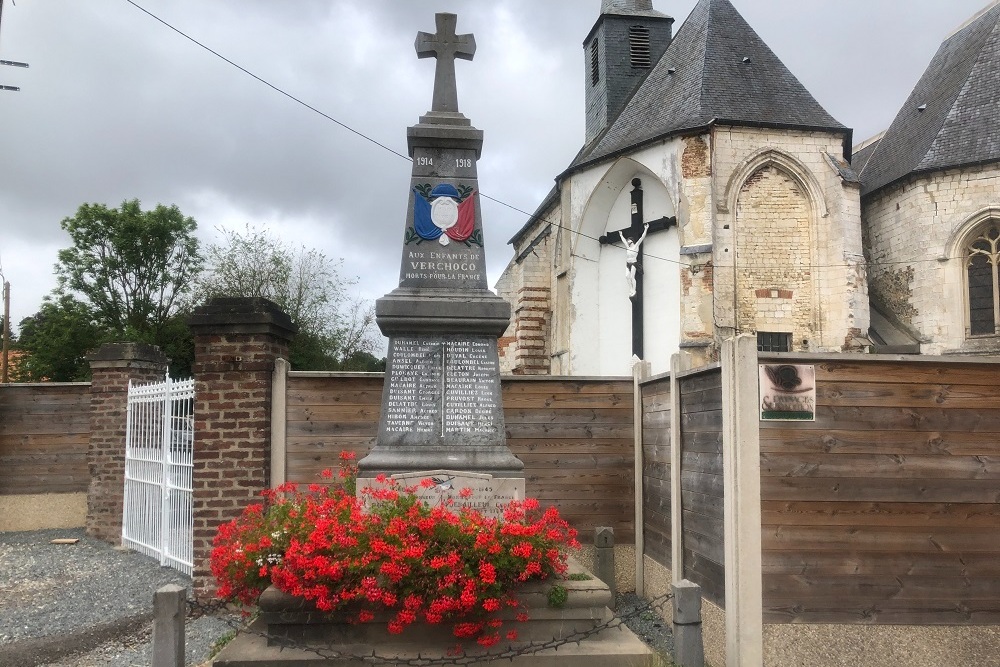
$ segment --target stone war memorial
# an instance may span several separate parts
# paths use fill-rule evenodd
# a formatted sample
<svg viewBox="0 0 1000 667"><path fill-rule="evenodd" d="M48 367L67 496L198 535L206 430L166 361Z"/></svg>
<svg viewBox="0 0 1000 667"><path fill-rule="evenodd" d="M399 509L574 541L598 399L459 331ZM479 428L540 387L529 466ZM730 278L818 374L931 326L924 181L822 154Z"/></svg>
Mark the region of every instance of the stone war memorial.
<svg viewBox="0 0 1000 667"><path fill-rule="evenodd" d="M524 500L523 464L507 446L501 397L497 342L510 320L510 306L488 289L477 167L484 137L458 109L455 59L472 60L476 47L473 34L457 34L457 16L437 13L435 34L419 32L416 43L418 57L437 59L432 108L407 132L412 171L402 249L399 286L376 303L377 324L390 341L377 441L368 456L358 462L358 491L379 483L376 477L390 477L409 487L429 478L417 495L429 505L446 501L495 517L510 500ZM654 664L648 647L613 617L610 587L570 561L570 579L529 582L515 592L529 620L517 622L517 639L489 648L464 644L464 656L450 653L456 642L446 627L419 623L401 634L389 633L384 614L362 623L351 622L345 613L324 614L310 603L270 588L259 598L259 618L222 651L213 664L232 667L257 665L490 664L499 659L521 666L595 667ZM565 593L555 606L550 599L554 583Z"/></svg>

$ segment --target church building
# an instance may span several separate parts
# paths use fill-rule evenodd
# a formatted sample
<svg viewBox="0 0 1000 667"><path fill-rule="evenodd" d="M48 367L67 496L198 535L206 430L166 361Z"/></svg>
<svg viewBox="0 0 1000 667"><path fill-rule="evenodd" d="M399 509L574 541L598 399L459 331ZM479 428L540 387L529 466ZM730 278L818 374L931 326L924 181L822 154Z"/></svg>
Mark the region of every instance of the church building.
<svg viewBox="0 0 1000 667"><path fill-rule="evenodd" d="M653 9L651 0L603 0L600 16L585 40L586 134L583 147L534 214L510 241L515 254L496 287L515 313L500 346L503 370L517 374L628 375L635 356L650 362L654 373L668 371L672 354L684 350L696 366L716 360L722 341L738 334L756 334L760 350L833 353L1000 354L1000 42L1000 3L994 3L947 39L887 132L854 148L852 131L830 116L758 36L728 0L701 0L674 35L674 19Z"/></svg>

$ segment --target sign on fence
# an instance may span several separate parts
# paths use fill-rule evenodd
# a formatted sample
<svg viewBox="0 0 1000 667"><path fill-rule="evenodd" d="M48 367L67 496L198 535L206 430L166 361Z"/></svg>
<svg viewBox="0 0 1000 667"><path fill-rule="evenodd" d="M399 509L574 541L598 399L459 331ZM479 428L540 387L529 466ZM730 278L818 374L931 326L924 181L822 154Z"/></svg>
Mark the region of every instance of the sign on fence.
<svg viewBox="0 0 1000 667"><path fill-rule="evenodd" d="M193 516L192 493L193 469L193 421L194 379L174 381L168 377L165 382L138 386L129 385L126 436L124 511L122 526L122 542L124 546L159 559L160 563L191 575L193 567Z"/></svg>

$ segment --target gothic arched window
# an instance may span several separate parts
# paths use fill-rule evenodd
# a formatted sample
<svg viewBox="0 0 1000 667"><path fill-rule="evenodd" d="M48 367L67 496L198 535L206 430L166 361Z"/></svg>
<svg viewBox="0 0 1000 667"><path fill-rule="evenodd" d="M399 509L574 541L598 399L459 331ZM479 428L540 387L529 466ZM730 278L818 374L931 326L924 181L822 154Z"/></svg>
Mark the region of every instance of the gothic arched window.
<svg viewBox="0 0 1000 667"><path fill-rule="evenodd" d="M966 253L969 336L997 335L1000 331L1000 276L997 271L1000 264L1000 222L993 220L976 235L967 246Z"/></svg>

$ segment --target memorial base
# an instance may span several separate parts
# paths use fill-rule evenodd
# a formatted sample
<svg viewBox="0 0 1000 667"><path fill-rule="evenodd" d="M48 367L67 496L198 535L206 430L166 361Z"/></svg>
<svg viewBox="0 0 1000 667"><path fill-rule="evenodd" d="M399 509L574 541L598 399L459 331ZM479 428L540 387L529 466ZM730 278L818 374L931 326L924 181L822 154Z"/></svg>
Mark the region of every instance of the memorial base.
<svg viewBox="0 0 1000 667"><path fill-rule="evenodd" d="M387 631L388 614L363 624L350 624L345 615L323 614L309 603L271 588L261 596L259 618L224 648L212 664L218 667L314 667L322 665L341 667L370 666L373 651L381 664L418 664L418 660L451 662L455 658L447 653L457 642L448 625L413 624L399 636ZM644 643L625 626L605 627L614 617L608 606L612 600L608 586L596 578L584 581L560 580L529 583L518 595L531 620L523 622L511 621L504 629L517 629L519 640L484 649L475 644L465 647L470 657L482 659L461 663L469 665L511 664L521 667L644 667L657 664L655 657ZM567 602L560 608L550 608L547 598L554 583L567 590ZM516 655L497 664L495 655L512 649ZM586 572L575 563L571 563L571 572ZM542 644L550 644L551 648L537 650Z"/></svg>

